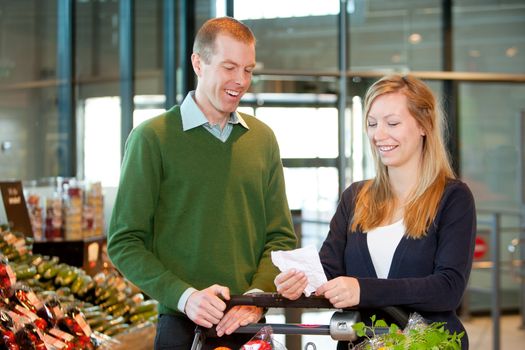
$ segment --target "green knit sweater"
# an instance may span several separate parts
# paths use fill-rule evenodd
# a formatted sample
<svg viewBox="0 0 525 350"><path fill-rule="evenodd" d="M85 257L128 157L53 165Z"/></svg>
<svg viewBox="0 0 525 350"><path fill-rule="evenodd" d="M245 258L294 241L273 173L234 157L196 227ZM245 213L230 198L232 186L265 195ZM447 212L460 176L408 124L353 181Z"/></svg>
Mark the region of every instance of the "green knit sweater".
<svg viewBox="0 0 525 350"><path fill-rule="evenodd" d="M201 126L183 132L179 106L140 125L129 136L122 165L121 178L108 232L108 253L115 266L132 282L153 298L159 301L159 313L177 313L177 304L183 292L190 287L202 289L216 283L230 287L230 294L240 294L255 288L267 291L274 290L273 280L277 272L270 259L271 250L286 250L295 248L296 239L286 198L283 172L277 142L270 128L253 117L243 115L249 130L236 123L228 140L224 144Z"/></svg>

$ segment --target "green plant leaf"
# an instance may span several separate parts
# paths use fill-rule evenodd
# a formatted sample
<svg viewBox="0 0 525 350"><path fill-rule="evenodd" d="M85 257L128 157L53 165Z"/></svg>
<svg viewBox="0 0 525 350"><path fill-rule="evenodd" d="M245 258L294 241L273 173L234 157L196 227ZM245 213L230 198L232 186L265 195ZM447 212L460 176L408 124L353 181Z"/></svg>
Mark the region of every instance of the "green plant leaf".
<svg viewBox="0 0 525 350"><path fill-rule="evenodd" d="M359 322L353 325L352 326L353 330L355 331L357 336L360 337L364 337L366 332L365 331L366 326L365 325L363 322Z"/></svg>
<svg viewBox="0 0 525 350"><path fill-rule="evenodd" d="M382 319L380 319L376 321L374 326L377 327L388 327L387 323Z"/></svg>
<svg viewBox="0 0 525 350"><path fill-rule="evenodd" d="M383 320L378 320L374 314L370 319L373 327L365 325L362 321L352 326L354 330L359 337L364 337L369 340L376 339L376 344L381 344L382 348L390 350L461 350L461 339L464 335L464 332L451 334L445 327L445 322L436 322L429 325L421 324L403 332L400 329L396 324L389 325ZM388 333L379 336L375 334L375 327L389 327ZM376 346L369 342L364 348L369 349L378 349L379 345Z"/></svg>
<svg viewBox="0 0 525 350"><path fill-rule="evenodd" d="M399 332L399 328L396 324L392 323L390 326L389 331L389 333L394 334L398 333Z"/></svg>

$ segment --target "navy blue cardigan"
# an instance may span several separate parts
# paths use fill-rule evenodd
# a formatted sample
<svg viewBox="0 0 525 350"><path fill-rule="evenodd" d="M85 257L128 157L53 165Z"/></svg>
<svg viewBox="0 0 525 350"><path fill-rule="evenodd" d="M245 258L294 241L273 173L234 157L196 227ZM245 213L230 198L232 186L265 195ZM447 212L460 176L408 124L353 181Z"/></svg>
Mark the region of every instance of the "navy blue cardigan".
<svg viewBox="0 0 525 350"><path fill-rule="evenodd" d="M419 239L403 237L395 251L387 280L377 278L367 245L367 235L362 232L352 232L350 228L350 220L353 216L356 197L364 182L354 183L344 191L336 212L331 221L329 233L320 250L320 257L328 280L340 276L352 276L358 279L360 287L360 301L359 308L371 309L397 305L410 312L415 311L431 322L446 322L445 327L452 332L461 332L465 330L456 314L466 287L472 264L476 226L476 217L474 199L466 184L458 180L450 180L446 187L435 218L426 235ZM466 333L463 339L463 349L468 348L468 339ZM374 312L370 311L369 315L364 315L364 322Z"/></svg>

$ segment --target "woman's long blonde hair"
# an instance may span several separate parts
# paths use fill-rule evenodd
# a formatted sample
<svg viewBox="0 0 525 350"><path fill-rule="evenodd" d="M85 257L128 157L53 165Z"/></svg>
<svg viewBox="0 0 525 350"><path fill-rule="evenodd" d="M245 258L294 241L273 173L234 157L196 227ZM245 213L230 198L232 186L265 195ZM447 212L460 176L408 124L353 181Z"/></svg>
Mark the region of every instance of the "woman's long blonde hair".
<svg viewBox="0 0 525 350"><path fill-rule="evenodd" d="M382 78L373 84L366 93L364 104L364 116L366 125L371 106L377 97L390 93L400 93L406 96L409 112L424 131L424 136L420 172L417 177L418 183L405 202L403 216L407 237L418 238L425 235L436 214L447 180L455 178L445 146L444 137L444 119L435 97L427 85L413 76L390 75ZM353 218L351 222L351 228L354 232L358 229L366 232L385 223L393 217L397 202L389 182L388 169L381 161L376 147L371 147L377 173L375 178L366 182L358 194Z"/></svg>

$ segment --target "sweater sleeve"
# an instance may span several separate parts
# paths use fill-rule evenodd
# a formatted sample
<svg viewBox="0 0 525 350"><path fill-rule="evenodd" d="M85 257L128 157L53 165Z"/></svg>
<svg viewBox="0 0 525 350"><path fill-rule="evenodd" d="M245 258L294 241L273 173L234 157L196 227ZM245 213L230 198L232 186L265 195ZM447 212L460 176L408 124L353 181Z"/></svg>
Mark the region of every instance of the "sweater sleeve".
<svg viewBox="0 0 525 350"><path fill-rule="evenodd" d="M249 289L258 289L267 292L275 291L274 279L278 273L278 269L274 266L271 260L271 251L278 250L290 250L296 248L297 241L292 222L291 215L286 196L284 175L283 168L278 145L272 132L272 143L269 167L269 179L267 188L265 192L266 238L265 245L259 263L257 270L253 277L251 285Z"/></svg>
<svg viewBox="0 0 525 350"><path fill-rule="evenodd" d="M434 223L436 231L437 249L434 258L434 269L431 275L419 278L380 279L374 278L359 278L360 290L360 307L382 307L392 305L405 306L424 311L432 311L436 312L453 310L459 306L462 297L468 280L472 264L476 226L476 216L473 196L466 185L458 181L451 185L442 200L440 209Z"/></svg>
<svg viewBox="0 0 525 350"><path fill-rule="evenodd" d="M108 255L116 267L132 282L153 298L172 309L177 311L177 304L182 293L191 286L184 282L167 269L151 251L153 236L154 215L158 200L162 170L162 160L160 147L154 132L150 129L139 127L132 132L127 140L125 153L122 164L120 182L110 222L108 236Z"/></svg>

